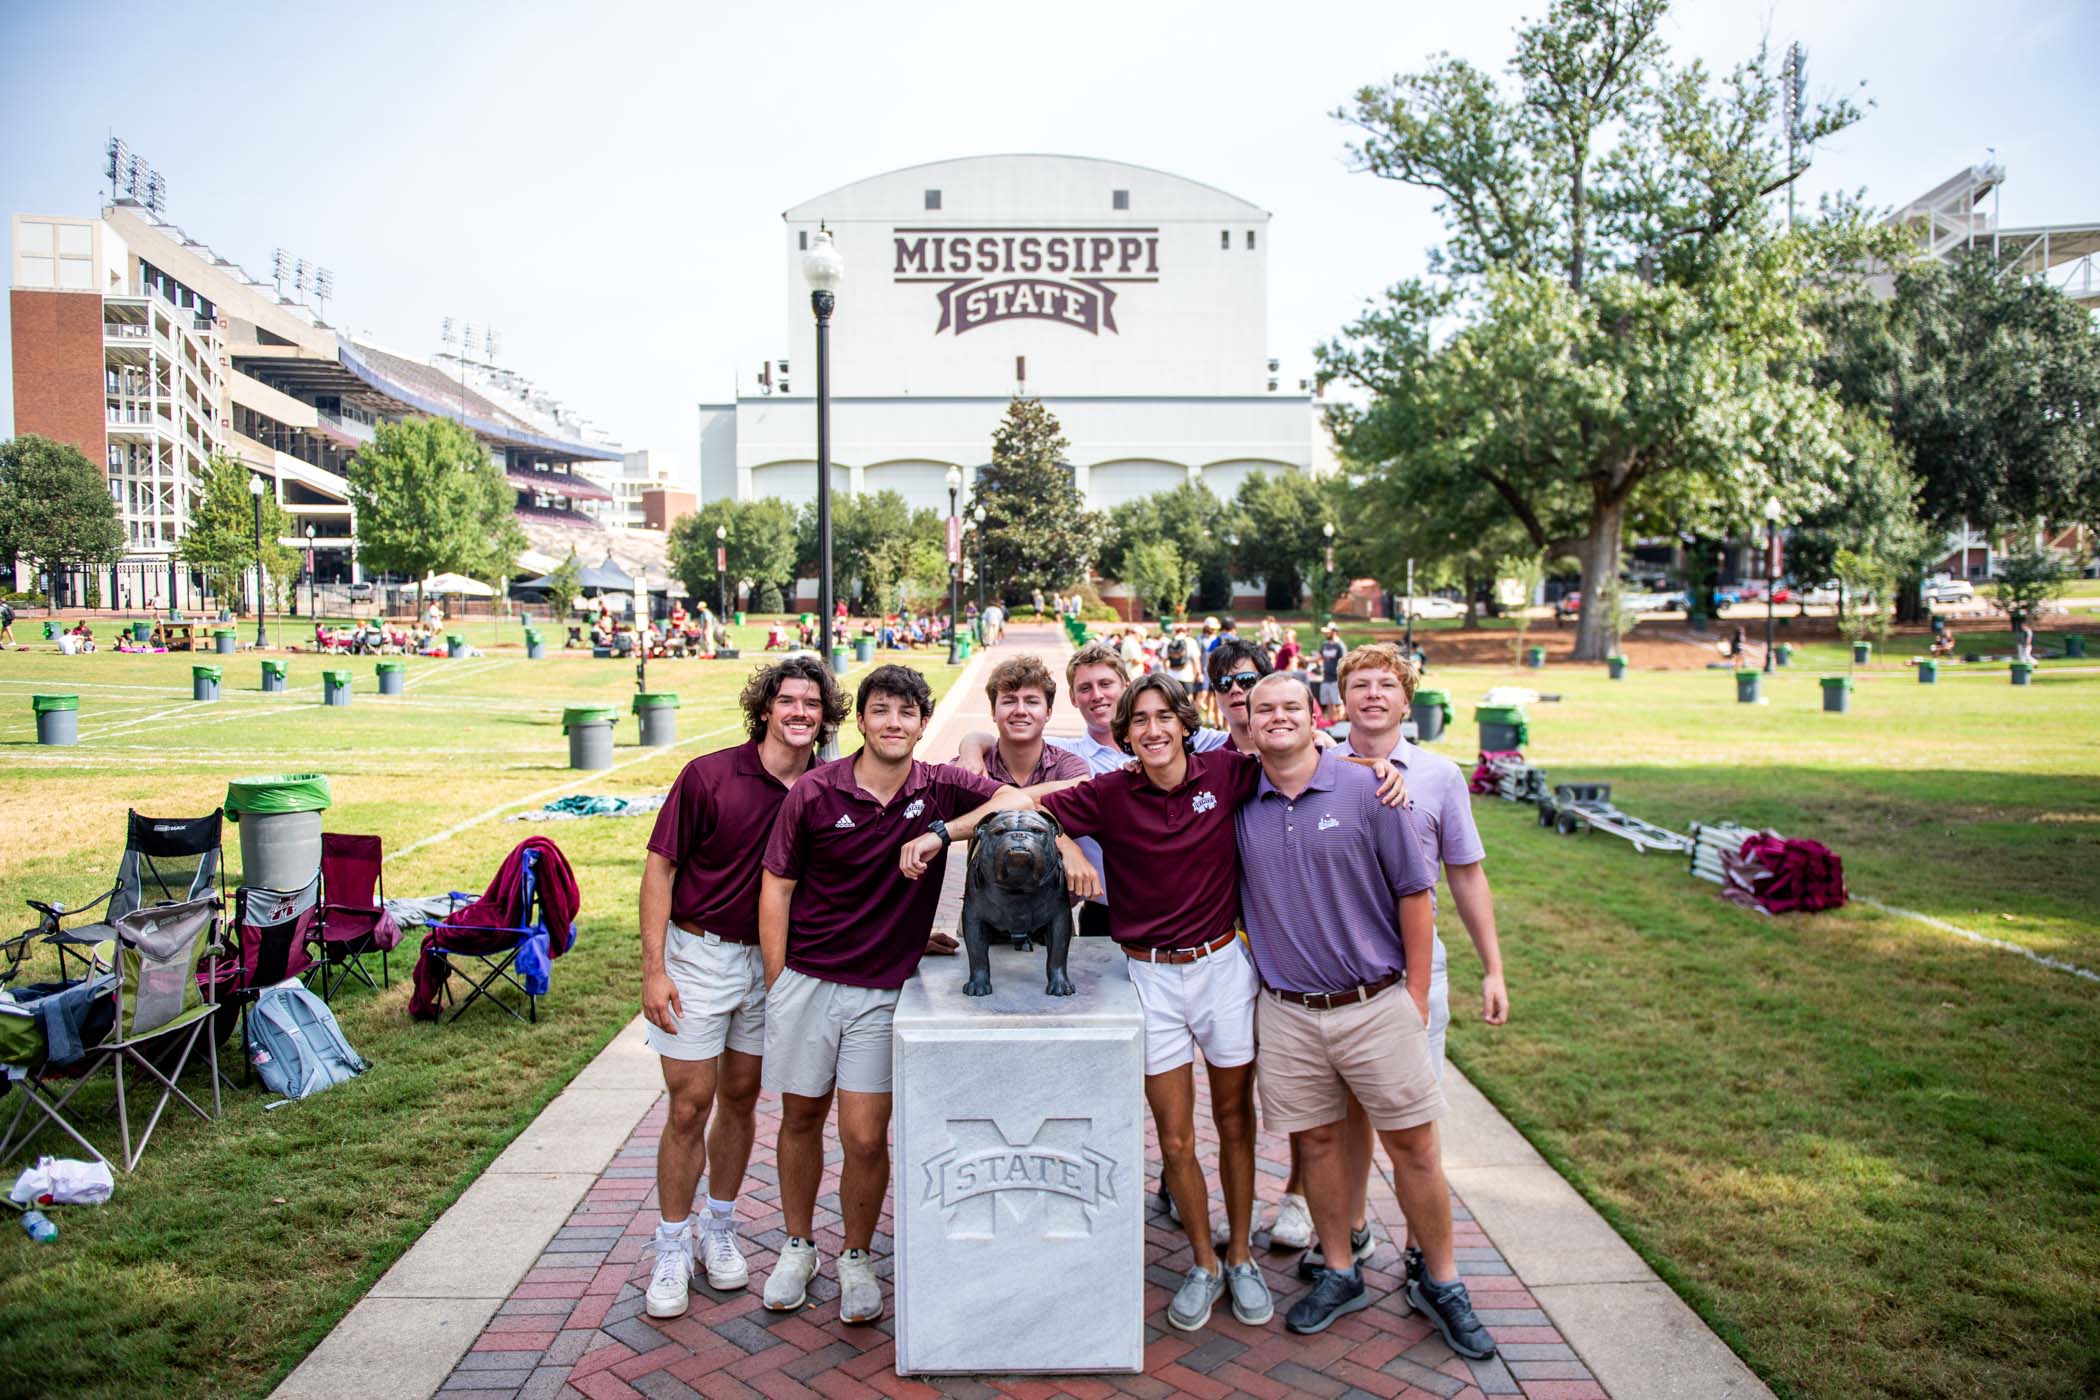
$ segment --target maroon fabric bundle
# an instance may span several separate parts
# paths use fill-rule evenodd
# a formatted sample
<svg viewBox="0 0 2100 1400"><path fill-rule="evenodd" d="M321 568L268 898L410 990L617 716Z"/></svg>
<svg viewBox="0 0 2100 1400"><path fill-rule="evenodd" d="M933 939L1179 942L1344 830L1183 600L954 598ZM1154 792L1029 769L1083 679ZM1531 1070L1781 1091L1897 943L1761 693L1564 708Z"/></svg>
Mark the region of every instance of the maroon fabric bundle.
<svg viewBox="0 0 2100 1400"><path fill-rule="evenodd" d="M1725 861L1727 877L1722 891L1729 900L1770 913L1810 912L1843 907L1849 898L1843 875L1842 860L1821 843L1803 838L1785 838L1768 830L1746 838L1737 854Z"/></svg>
<svg viewBox="0 0 2100 1400"><path fill-rule="evenodd" d="M1478 763L1469 781L1469 789L1472 793L1484 795L1491 794L1496 790L1496 779L1493 769L1493 762L1502 758L1522 760L1522 753L1518 750L1480 751Z"/></svg>
<svg viewBox="0 0 2100 1400"><path fill-rule="evenodd" d="M574 918L580 907L580 894L570 867L559 847L545 836L529 837L510 852L482 896L430 930L418 954L409 1009L412 1019L433 1019L438 1015L442 991L450 968L431 953L432 945L464 953L498 952L519 942L518 930L530 915L525 899L524 858L528 850L537 852L535 883L548 935L548 957L558 957L569 949L574 940Z"/></svg>

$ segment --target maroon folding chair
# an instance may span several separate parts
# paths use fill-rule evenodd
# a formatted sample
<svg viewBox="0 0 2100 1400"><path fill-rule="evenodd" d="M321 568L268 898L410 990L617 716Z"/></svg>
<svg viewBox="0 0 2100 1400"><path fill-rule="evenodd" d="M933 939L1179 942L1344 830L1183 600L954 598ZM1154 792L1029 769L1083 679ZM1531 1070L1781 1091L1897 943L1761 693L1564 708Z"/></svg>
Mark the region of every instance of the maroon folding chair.
<svg viewBox="0 0 2100 1400"><path fill-rule="evenodd" d="M402 931L384 907L382 838L376 835L323 833L321 852L323 903L312 935L317 961L313 977L325 1002L353 975L375 991L390 983L389 951L401 941ZM377 951L382 959L382 981L375 983L363 961L364 955Z"/></svg>

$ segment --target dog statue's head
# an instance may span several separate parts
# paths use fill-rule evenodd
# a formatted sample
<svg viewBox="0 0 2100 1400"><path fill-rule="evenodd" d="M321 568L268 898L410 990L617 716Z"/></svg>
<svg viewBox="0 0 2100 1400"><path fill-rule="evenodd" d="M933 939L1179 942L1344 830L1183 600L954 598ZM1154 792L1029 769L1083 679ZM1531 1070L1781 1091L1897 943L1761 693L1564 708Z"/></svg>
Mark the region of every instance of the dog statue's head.
<svg viewBox="0 0 2100 1400"><path fill-rule="evenodd" d="M1044 813L1033 811L1008 811L995 814L977 827L978 858L983 861L993 883L1001 888L1016 891L1032 890L1042 882L1056 858L1055 841L1061 830L1055 821Z"/></svg>

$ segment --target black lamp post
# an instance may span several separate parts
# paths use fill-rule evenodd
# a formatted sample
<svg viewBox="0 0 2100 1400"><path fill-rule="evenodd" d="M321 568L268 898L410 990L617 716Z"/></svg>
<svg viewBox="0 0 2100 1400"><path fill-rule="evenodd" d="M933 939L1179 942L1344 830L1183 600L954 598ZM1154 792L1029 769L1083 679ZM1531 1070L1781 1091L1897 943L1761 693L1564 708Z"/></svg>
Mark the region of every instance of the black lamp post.
<svg viewBox="0 0 2100 1400"><path fill-rule="evenodd" d="M836 305L835 293L843 278L844 263L827 229L821 226L803 261L805 276L811 287L811 303L815 321L816 382L817 530L819 589L819 654L827 659L835 672L843 670L843 650L835 651L832 644L833 574L831 511L829 396L829 322ZM827 743L818 757L826 760L837 757L836 743Z"/></svg>
<svg viewBox="0 0 2100 1400"><path fill-rule="evenodd" d="M949 645L948 664L953 665L960 664L960 563L961 557L958 495L962 480L960 470L951 466L945 478L950 498L949 546L949 563L951 578L951 608L949 616Z"/></svg>
<svg viewBox="0 0 2100 1400"><path fill-rule="evenodd" d="M309 620L317 620L317 581L315 563L315 548L316 528L310 524L306 527L305 533L308 543L307 569L309 590Z"/></svg>
<svg viewBox="0 0 2100 1400"><path fill-rule="evenodd" d="M262 546L262 498L267 488L260 474L252 474L249 482L254 508L254 539L256 554L257 624L255 646L264 648L268 645L265 630L265 576Z"/></svg>
<svg viewBox="0 0 2100 1400"><path fill-rule="evenodd" d="M1775 497L1768 497L1764 507L1764 514L1768 530L1766 568L1767 621L1764 671L1771 674L1775 666L1775 641L1774 637L1778 564L1777 530L1783 508Z"/></svg>
<svg viewBox="0 0 2100 1400"><path fill-rule="evenodd" d="M985 583L983 558L984 546L984 527L986 515L983 505L979 504L973 509L973 519L975 523L975 535L977 606L980 620L983 614L985 606Z"/></svg>
<svg viewBox="0 0 2100 1400"><path fill-rule="evenodd" d="M716 529L718 576L718 601L717 624L726 636L727 621L729 614L727 603L726 580L726 526L718 525Z"/></svg>
<svg viewBox="0 0 2100 1400"><path fill-rule="evenodd" d="M1323 591L1327 600L1327 611L1331 620L1336 600L1332 590L1332 584L1334 569L1334 542L1335 528L1331 521L1323 524L1322 531L1325 542Z"/></svg>

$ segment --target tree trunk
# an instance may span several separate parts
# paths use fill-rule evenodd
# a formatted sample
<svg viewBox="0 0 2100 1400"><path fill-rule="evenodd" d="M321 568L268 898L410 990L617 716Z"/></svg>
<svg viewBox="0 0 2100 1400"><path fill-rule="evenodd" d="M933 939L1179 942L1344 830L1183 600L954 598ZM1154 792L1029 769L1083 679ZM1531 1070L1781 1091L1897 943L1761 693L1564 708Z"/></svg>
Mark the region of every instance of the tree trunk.
<svg viewBox="0 0 2100 1400"><path fill-rule="evenodd" d="M1466 610L1462 625L1463 630L1472 631L1480 628L1478 585L1477 577L1470 572L1463 574L1463 588Z"/></svg>
<svg viewBox="0 0 2100 1400"><path fill-rule="evenodd" d="M1618 619L1610 603L1614 594L1624 518L1624 502L1599 502L1593 506L1589 532L1575 547L1581 570L1582 605L1573 656L1577 660L1602 661L1618 648Z"/></svg>

